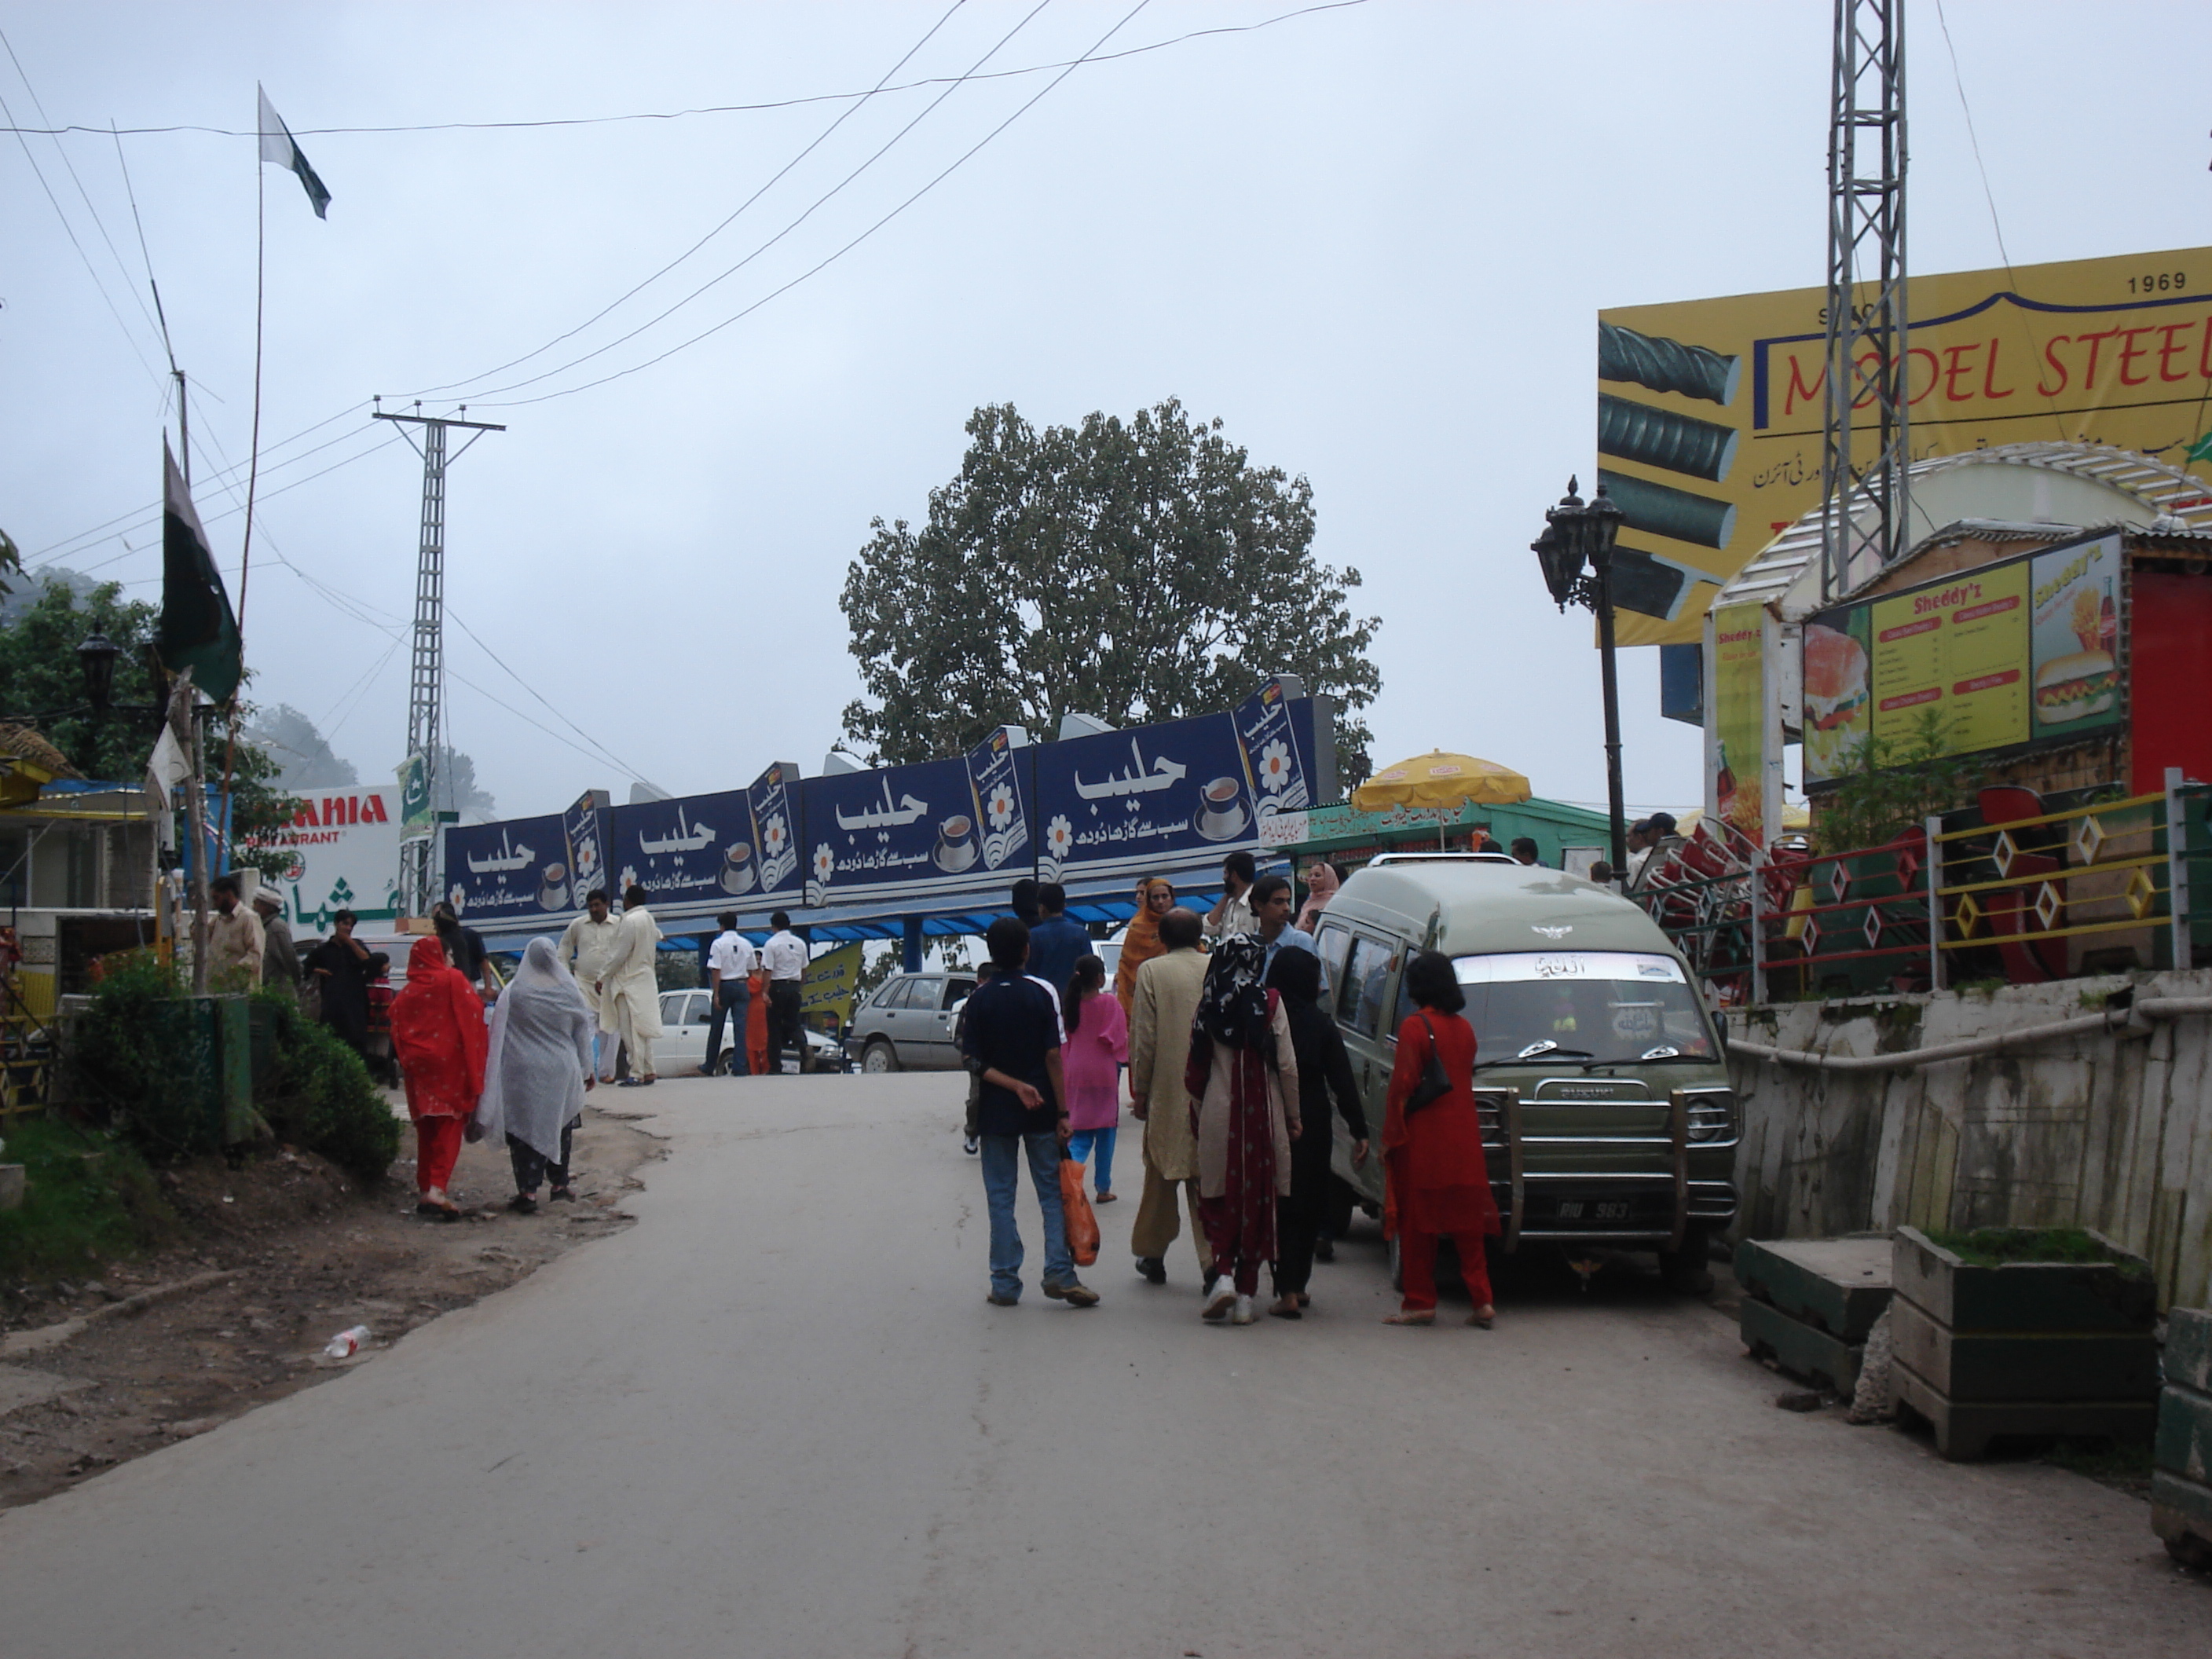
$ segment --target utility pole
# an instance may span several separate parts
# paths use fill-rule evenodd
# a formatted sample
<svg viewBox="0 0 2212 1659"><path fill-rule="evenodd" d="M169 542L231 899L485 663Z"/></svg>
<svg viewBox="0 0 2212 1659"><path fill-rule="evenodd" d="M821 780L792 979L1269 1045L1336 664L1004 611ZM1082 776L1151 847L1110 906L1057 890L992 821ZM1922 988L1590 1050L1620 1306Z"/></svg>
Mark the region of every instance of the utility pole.
<svg viewBox="0 0 2212 1659"><path fill-rule="evenodd" d="M1908 544L1908 379L1905 228L1905 0L1835 0L1829 172L1829 211L1823 459L1822 598L1833 598L1900 556ZM1863 466L1854 464L1852 418L1857 408L1870 407L1876 427L1873 453ZM1873 295L1863 308L1858 304L1856 276L1863 254L1871 256ZM1854 494L1870 514L1863 530L1850 517Z"/></svg>
<svg viewBox="0 0 2212 1659"><path fill-rule="evenodd" d="M421 442L409 437L424 462L417 588L411 654L406 755L411 763L419 760L422 787L431 817L428 832L402 840L401 901L407 915L425 915L435 898L440 875L435 859L443 687L443 578L446 475L449 465L487 431L505 431L504 425L422 415L419 402L412 413L395 414L376 410L373 418L421 428ZM476 434L448 459L447 431L456 427Z"/></svg>

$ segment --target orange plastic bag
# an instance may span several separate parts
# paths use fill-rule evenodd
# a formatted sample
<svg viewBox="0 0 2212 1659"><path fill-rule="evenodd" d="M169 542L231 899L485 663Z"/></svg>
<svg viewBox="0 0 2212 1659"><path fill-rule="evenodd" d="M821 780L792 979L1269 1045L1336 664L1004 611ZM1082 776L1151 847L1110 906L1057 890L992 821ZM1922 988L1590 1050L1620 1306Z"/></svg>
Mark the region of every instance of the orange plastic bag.
<svg viewBox="0 0 2212 1659"><path fill-rule="evenodd" d="M1096 1262L1098 1255L1100 1235L1095 1213L1085 1191L1085 1164L1065 1158L1060 1164L1060 1185L1067 1242L1076 1265L1088 1267Z"/></svg>

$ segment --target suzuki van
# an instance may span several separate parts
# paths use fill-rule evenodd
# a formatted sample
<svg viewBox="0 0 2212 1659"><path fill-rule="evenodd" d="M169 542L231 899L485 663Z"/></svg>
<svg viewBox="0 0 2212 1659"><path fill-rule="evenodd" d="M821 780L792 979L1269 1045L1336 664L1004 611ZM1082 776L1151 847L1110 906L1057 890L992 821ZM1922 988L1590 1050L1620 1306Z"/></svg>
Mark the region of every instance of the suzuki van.
<svg viewBox="0 0 2212 1659"><path fill-rule="evenodd" d="M1734 1222L1739 1200L1732 1176L1741 1121L1725 1066L1720 1032L1682 956L1644 910L1601 884L1490 854L1387 854L1352 875L1330 901L1315 933L1328 1000L1347 1047L1372 1132L1379 1136L1399 1026L1412 1011L1400 992L1409 953L1426 948L1452 959L1478 1042L1474 1084L1488 1168L1508 1253L1529 1242L1656 1251L1669 1283L1686 1290L1704 1285L1711 1236ZM1332 1114L1339 1231L1353 1203L1378 1211L1382 1195L1382 1158L1354 1168L1342 1119Z"/></svg>

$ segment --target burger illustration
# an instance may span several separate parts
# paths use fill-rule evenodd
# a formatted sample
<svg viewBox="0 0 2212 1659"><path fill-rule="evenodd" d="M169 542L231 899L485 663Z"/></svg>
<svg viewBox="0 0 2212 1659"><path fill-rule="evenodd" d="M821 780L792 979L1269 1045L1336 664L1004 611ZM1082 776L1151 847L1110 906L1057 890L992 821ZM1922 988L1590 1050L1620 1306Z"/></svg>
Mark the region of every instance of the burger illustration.
<svg viewBox="0 0 2212 1659"><path fill-rule="evenodd" d="M1868 699L1868 657L1863 644L1849 634L1813 623L1803 629L1803 720L1808 761L1818 773L1832 776L1843 769L1861 746Z"/></svg>
<svg viewBox="0 0 2212 1659"><path fill-rule="evenodd" d="M2038 717L2044 725L2060 724L2110 710L2113 707L2117 672L2112 656L2102 649L2090 649L2056 658L2044 664L2036 675L2035 696Z"/></svg>

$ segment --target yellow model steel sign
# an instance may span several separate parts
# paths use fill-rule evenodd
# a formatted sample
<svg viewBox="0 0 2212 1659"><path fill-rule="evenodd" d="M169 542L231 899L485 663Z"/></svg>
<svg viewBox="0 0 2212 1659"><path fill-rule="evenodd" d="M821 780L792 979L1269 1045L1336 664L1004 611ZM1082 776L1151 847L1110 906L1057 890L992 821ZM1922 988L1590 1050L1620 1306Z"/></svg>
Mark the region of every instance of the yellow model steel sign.
<svg viewBox="0 0 2212 1659"><path fill-rule="evenodd" d="M1695 643L1717 586L1820 500L1825 378L1825 289L1810 289L1600 313L1598 434L1601 477L1626 514L1615 582L1623 644ZM1916 458L2041 438L2105 443L2157 457L2212 481L2212 250L2199 249L1914 278L1907 289L1911 447ZM1871 454L1871 434L1854 452Z"/></svg>

